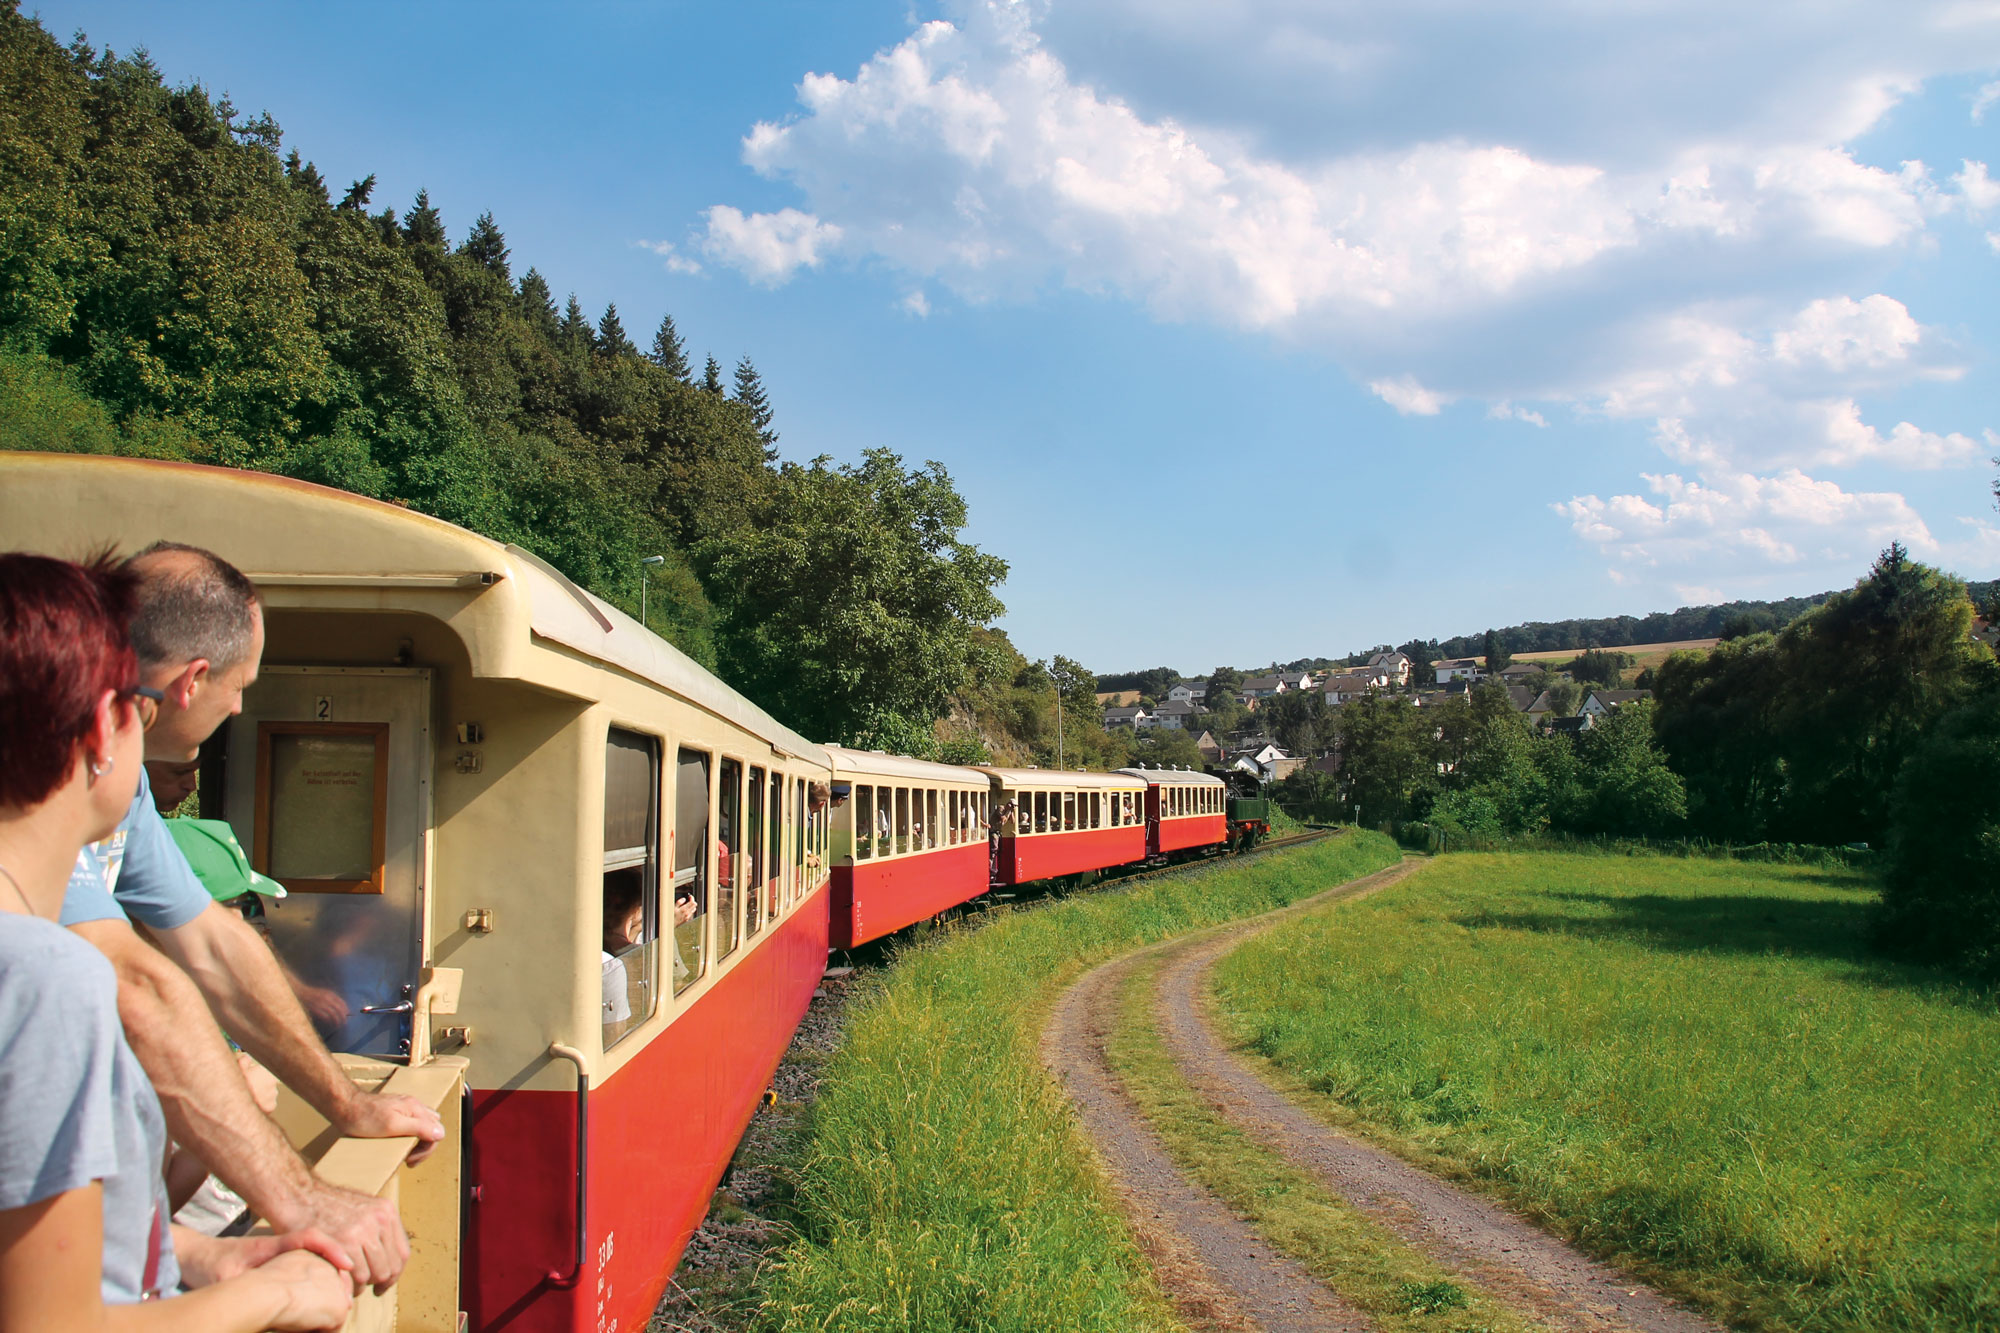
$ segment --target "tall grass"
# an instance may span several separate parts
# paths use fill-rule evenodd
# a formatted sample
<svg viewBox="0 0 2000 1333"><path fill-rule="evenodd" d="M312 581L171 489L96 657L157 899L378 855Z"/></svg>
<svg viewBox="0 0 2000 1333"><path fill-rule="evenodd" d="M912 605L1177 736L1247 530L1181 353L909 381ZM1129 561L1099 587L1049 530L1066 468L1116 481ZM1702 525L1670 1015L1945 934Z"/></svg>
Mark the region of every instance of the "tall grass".
<svg viewBox="0 0 2000 1333"><path fill-rule="evenodd" d="M2000 1327L2000 1029L1994 995L1969 992L1930 972L1881 963L1863 947L1873 885L1853 870L1683 859L1540 853L1444 857L1394 892L1292 921L1225 958L1216 975L1221 1005L1257 1049L1392 1142L1475 1173L1595 1250L1624 1258L1747 1327L1802 1330L1932 1330Z"/></svg>
<svg viewBox="0 0 2000 1333"><path fill-rule="evenodd" d="M1286 904L1396 861L1399 852L1388 838L1363 832L1245 862L1229 862L999 917L976 930L948 930L898 956L872 994L855 1001L846 1039L815 1112L813 1147L797 1194L805 1228L773 1277L761 1322L785 1330L992 1330L996 1333L1173 1328L1175 1324L1078 1142L1068 1103L1040 1065L1036 1047L1049 1004L1065 983L1100 961L1146 943Z"/></svg>

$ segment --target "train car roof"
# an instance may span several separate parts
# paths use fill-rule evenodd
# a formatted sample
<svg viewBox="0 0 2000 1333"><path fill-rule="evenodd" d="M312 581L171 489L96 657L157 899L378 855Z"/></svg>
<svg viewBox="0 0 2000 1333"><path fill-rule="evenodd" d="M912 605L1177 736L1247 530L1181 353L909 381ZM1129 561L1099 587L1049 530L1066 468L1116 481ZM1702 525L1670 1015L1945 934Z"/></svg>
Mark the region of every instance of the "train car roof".
<svg viewBox="0 0 2000 1333"><path fill-rule="evenodd" d="M1117 771L1137 777L1150 784L1167 785L1226 785L1221 778L1202 772L1187 770L1159 769L1138 769L1128 768Z"/></svg>
<svg viewBox="0 0 2000 1333"><path fill-rule="evenodd" d="M989 782L984 772L973 768L943 764L875 751L862 751L839 746L826 746L836 777L888 777L923 782L945 782L984 787Z"/></svg>
<svg viewBox="0 0 2000 1333"><path fill-rule="evenodd" d="M998 778L1007 786L1058 789L1106 789L1129 790L1139 786L1128 776L1112 773L1033 769L1000 768L989 766L977 766L979 771Z"/></svg>
<svg viewBox="0 0 2000 1333"><path fill-rule="evenodd" d="M7 547L75 558L107 544L130 551L164 538L209 548L254 578L272 608L409 610L443 619L466 644L475 675L535 680L539 674L528 650L538 640L641 678L761 738L781 753L826 765L826 750L779 723L667 642L532 554L422 513L335 489L270 474L160 460L0 451L0 532Z"/></svg>

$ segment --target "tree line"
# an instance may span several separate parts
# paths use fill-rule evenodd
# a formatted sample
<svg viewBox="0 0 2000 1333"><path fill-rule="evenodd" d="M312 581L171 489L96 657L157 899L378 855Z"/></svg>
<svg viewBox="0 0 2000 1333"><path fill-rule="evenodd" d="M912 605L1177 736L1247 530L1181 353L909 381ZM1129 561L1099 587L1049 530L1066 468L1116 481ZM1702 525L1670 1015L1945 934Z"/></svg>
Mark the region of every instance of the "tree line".
<svg viewBox="0 0 2000 1333"><path fill-rule="evenodd" d="M1621 706L1575 737L1535 730L1492 681L1436 707L1417 708L1404 696L1370 697L1328 710L1308 696L1263 700L1258 716L1338 755L1337 773L1306 770L1287 780L1283 794L1319 813L1373 823L1426 824L1455 837L1492 838L1559 834L1868 846L1884 853L1883 942L1915 956L1952 961L1984 979L2000 980L2000 663L1971 632L1976 611L1966 584L1890 546L1853 588L1831 594L1778 631L1746 633L1705 652L1675 652L1655 672L1654 699Z"/></svg>
<svg viewBox="0 0 2000 1333"><path fill-rule="evenodd" d="M976 683L982 628L1000 614L1005 562L960 540L967 508L940 464L911 465L881 449L852 464L780 462L771 394L747 354L727 374L712 355L697 370L670 313L640 347L612 303L593 318L531 265L522 271L493 215L481 213L455 242L440 209L423 191L403 210L377 203L372 175L335 190L284 138L269 114L247 117L197 84L169 88L147 57L96 50L81 36L65 47L9 0L0 4L0 447L158 457L281 473L407 506L528 549L624 611L637 613L643 578L648 625L805 735L850 743L910 735L912 753L936 749L934 727Z"/></svg>

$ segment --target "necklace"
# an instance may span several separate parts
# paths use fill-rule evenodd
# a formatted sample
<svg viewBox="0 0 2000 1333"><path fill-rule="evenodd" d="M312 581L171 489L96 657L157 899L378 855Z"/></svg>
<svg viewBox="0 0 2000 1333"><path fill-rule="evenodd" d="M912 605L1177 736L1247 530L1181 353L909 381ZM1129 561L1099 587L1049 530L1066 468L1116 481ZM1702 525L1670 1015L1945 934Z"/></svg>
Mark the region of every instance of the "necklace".
<svg viewBox="0 0 2000 1333"><path fill-rule="evenodd" d="M15 877L4 865L0 865L0 876L4 876L14 891L29 915L36 915L33 907L24 891Z"/></svg>

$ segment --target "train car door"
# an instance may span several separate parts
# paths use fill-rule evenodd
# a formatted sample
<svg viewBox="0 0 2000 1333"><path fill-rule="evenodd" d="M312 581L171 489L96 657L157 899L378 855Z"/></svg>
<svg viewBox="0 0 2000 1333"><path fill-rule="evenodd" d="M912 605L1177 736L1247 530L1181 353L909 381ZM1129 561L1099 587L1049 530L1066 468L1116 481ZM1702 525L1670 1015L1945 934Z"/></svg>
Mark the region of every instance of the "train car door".
<svg viewBox="0 0 2000 1333"><path fill-rule="evenodd" d="M400 1060L410 1054L412 1001L422 965L431 809L431 672L423 668L266 667L228 728L222 762L223 811L257 869L286 885L287 897L266 904L265 927L316 1028L331 1050Z"/></svg>

